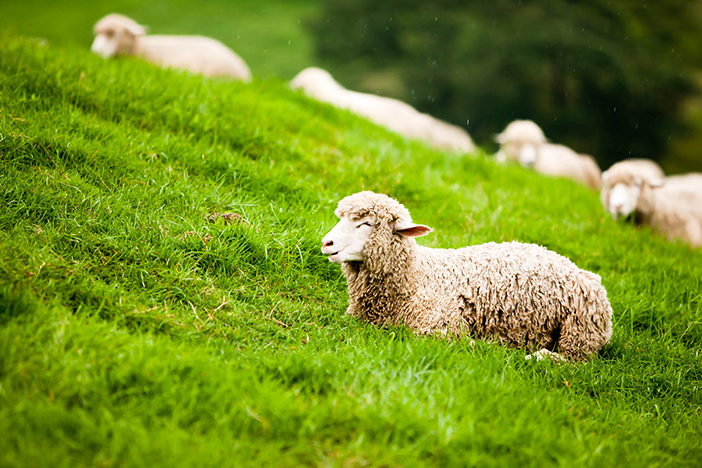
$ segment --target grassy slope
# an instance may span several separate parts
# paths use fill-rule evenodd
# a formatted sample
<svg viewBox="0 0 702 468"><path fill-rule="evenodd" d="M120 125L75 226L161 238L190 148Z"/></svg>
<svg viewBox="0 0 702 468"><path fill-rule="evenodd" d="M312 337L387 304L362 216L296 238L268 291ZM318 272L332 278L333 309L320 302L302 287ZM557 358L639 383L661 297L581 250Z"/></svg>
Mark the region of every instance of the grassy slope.
<svg viewBox="0 0 702 468"><path fill-rule="evenodd" d="M233 84L160 70L131 59L106 62L81 51L53 48L10 38L0 45L0 412L0 466L290 466L294 465L395 466L479 465L484 466L694 466L702 459L701 330L702 253L606 218L594 194L567 181L546 179L514 167L499 167L481 156L463 157L436 152L394 136L359 119L291 93L278 81ZM402 328L380 330L346 316L346 287L338 269L319 254L319 239L335 222L333 211L337 199L363 188L390 193L408 206L415 220L437 228L422 244L443 247L516 239L543 244L602 276L616 315L612 343L591 363L557 365L524 361L524 352L489 344L415 337ZM239 212L248 222L237 225L207 222L208 213Z"/></svg>
<svg viewBox="0 0 702 468"><path fill-rule="evenodd" d="M289 79L305 67L313 65L312 44L301 23L319 5L319 0L151 0L147 1L127 0L94 1L90 0L0 0L0 23L4 32L45 38L53 44L72 45L88 49L93 39L92 27L99 18L111 12L122 13L149 27L151 34L190 34L211 36L223 42L243 57L257 76Z"/></svg>

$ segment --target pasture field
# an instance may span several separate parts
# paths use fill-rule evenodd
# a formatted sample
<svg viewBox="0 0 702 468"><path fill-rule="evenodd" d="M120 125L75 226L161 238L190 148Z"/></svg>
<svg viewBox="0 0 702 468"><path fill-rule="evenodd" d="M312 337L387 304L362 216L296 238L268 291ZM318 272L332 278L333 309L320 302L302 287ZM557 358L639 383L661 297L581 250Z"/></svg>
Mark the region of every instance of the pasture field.
<svg viewBox="0 0 702 468"><path fill-rule="evenodd" d="M304 29L305 19L317 10L320 0L129 0L94 1L90 0L0 0L0 32L43 38L54 44L89 49L93 39L92 25L108 13L122 13L147 26L151 34L170 34L203 35L216 38L231 48L244 59L256 76L289 79L306 67L314 65L312 54L312 41Z"/></svg>
<svg viewBox="0 0 702 468"><path fill-rule="evenodd" d="M565 180L548 179L513 166L499 166L482 154L458 155L434 151L289 90L276 78L245 85L163 70L136 60L105 61L83 49L5 35L0 41L0 467L178 466L427 466L698 466L702 457L702 252L607 217L594 192ZM418 337L401 327L379 329L346 315L347 291L341 271L320 253L320 239L336 222L333 212L338 199L364 188L393 195L409 208L415 220L436 229L419 244L449 248L486 242L515 240L539 243L601 275L614 310L612 342L589 363L525 362L525 351L480 341ZM237 213L232 223L217 213Z"/></svg>

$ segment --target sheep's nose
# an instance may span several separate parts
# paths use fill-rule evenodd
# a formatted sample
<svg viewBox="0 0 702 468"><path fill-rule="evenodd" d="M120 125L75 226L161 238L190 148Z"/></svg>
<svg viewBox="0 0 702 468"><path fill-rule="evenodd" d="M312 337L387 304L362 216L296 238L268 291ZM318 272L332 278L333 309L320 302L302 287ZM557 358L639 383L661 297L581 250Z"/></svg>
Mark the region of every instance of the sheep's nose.
<svg viewBox="0 0 702 468"><path fill-rule="evenodd" d="M323 242L323 247L329 247L333 246L333 241L331 240L327 240L329 241Z"/></svg>
<svg viewBox="0 0 702 468"><path fill-rule="evenodd" d="M621 212L622 208L623 208L623 204L621 203L617 203L616 205L615 203L613 207L616 212Z"/></svg>

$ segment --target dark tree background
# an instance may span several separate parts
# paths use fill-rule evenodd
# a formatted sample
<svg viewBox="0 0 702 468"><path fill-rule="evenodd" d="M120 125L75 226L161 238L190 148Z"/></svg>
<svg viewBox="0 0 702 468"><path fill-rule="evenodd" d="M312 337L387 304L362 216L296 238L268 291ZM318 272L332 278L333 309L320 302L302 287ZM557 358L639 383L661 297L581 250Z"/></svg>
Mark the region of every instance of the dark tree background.
<svg viewBox="0 0 702 468"><path fill-rule="evenodd" d="M517 117L535 120L550 139L595 156L603 168L626 157L645 157L660 161L668 151L669 140L684 129L680 105L695 92L694 71L702 67L701 2L686 0L606 0L577 1L565 0L493 0L481 1L434 0L430 2L381 0L326 0L321 15L308 23L315 38L317 55L338 80L350 88L390 95L405 100L417 108L458 125L464 125L478 142L489 147L492 137Z"/></svg>

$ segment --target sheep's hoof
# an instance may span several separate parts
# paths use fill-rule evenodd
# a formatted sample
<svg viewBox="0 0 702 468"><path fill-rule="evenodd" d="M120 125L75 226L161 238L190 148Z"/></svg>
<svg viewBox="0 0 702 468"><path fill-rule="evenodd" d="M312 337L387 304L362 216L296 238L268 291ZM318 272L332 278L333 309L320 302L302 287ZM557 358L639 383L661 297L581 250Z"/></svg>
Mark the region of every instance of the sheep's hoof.
<svg viewBox="0 0 702 468"><path fill-rule="evenodd" d="M564 357L557 353L550 351L546 349L541 349L541 350L529 355L524 358L527 360L531 360L533 357L537 362L547 357L556 362L565 362L566 360Z"/></svg>

